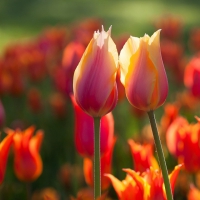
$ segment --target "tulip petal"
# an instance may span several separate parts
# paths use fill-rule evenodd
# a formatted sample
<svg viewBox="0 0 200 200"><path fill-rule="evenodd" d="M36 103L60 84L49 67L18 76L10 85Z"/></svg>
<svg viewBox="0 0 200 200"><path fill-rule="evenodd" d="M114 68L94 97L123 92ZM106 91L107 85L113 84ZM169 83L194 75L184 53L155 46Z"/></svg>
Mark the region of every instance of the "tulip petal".
<svg viewBox="0 0 200 200"><path fill-rule="evenodd" d="M164 66L162 59L160 47L160 31L162 30L158 30L152 35L149 41L149 45L148 49L149 53L149 56L153 63L156 68L159 75L158 78L158 91L159 91L157 95L159 95L159 102L157 103L159 107L163 102L164 102L167 96L168 92L168 83L166 74Z"/></svg>

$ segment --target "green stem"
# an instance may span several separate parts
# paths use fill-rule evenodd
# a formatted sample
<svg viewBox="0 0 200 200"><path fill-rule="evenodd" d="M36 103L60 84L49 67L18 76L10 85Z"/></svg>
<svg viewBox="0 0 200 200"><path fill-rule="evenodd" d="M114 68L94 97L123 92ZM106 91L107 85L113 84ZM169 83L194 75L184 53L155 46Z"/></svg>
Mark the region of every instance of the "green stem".
<svg viewBox="0 0 200 200"><path fill-rule="evenodd" d="M100 151L100 124L101 118L99 117L95 117L94 120L94 165L94 184L94 199L96 199L101 196L101 174Z"/></svg>
<svg viewBox="0 0 200 200"><path fill-rule="evenodd" d="M167 198L167 200L173 200L173 197L172 192L168 175L167 167L166 164L163 151L162 148L160 139L157 128L155 116L153 111L149 111L148 113L149 119L151 126L153 134L156 147L158 156L161 169L163 177L165 187Z"/></svg>

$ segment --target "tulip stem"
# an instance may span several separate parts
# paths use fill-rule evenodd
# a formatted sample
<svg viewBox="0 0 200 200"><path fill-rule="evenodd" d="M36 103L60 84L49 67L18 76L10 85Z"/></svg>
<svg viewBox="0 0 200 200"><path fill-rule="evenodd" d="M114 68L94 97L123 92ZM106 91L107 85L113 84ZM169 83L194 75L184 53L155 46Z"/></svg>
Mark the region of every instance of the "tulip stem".
<svg viewBox="0 0 200 200"><path fill-rule="evenodd" d="M167 200L173 200L173 197L170 182L169 180L167 168L161 143L157 128L155 116L154 111L149 111L148 114L149 119L151 126L153 134L156 147L157 152L160 165L163 177L165 188L166 192Z"/></svg>
<svg viewBox="0 0 200 200"><path fill-rule="evenodd" d="M94 173L94 198L95 200L99 197L101 196L101 171L100 154L100 124L101 118L99 117L94 117Z"/></svg>

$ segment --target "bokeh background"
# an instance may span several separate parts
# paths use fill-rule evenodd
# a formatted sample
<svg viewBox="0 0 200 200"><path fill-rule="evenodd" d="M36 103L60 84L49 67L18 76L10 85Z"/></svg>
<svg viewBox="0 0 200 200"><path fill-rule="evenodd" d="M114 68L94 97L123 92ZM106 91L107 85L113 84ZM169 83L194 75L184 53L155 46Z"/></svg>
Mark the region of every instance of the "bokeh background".
<svg viewBox="0 0 200 200"><path fill-rule="evenodd" d="M78 27L83 21L91 20L96 20L103 25L106 31L112 24L112 36L115 41L122 40L130 35L141 37L146 33L151 35L159 28L163 27L163 20L170 18L178 21L178 34L175 39L171 39L181 46L181 59L184 57L183 69L191 58L198 51L191 48L191 33L193 29L200 26L200 1L154 1L104 0L98 1L84 0L76 0L72 1L66 0L0 0L0 59L3 60L5 56L12 57L12 49L35 42L46 33L50 30L62 30L58 33L65 34L66 40L62 41L59 51L49 60L48 65L52 68L61 63L64 47L72 40L74 27ZM2 137L5 136L3 129L6 127L13 128L19 127L23 129L35 124L36 129L43 129L45 134L41 149L41 154L44 165L43 173L38 179L31 184L31 193L41 190L48 187L53 188L59 193L61 199L69 199L70 196L76 196L77 191L82 187L86 185L82 173L82 159L76 152L73 139L74 135L74 115L72 105L68 95L59 90L51 73L45 71L41 78L34 80L30 78L25 78L20 76L15 80L12 92L5 91L1 91L1 99L5 112L5 121L1 124ZM144 127L148 122L147 115L134 111L125 98L118 103L113 112L115 123L115 134L118 138L115 147L113 155L113 174L122 180L125 175L121 168L133 168L129 146L127 144L127 139L135 137L140 134ZM0 199L13 200L26 199L26 185L18 180L15 176L13 170L13 156L12 151L8 161L6 174L3 185L0 188ZM172 102L176 100L178 90L180 92L185 90L181 75L180 81L176 73L166 66L169 80L169 93L167 102ZM199 114L199 108L189 112L183 109L179 111L190 121L195 121L194 116ZM177 161L169 155L167 158L167 162L169 169L173 169ZM158 123L164 112L163 106L156 111L156 115ZM32 106L37 99L30 100L32 96L39 96L39 108L34 109ZM116 199L116 194L111 187L110 195ZM64 165L66 172L66 177L60 172ZM173 35L177 30L172 28L168 30ZM66 178L67 186L63 183L62 177Z"/></svg>

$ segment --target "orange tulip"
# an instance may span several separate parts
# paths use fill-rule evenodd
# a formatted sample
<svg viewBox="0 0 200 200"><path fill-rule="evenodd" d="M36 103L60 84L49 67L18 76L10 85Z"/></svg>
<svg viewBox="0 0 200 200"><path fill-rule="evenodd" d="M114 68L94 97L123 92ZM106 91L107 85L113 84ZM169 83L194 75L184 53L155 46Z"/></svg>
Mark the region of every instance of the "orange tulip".
<svg viewBox="0 0 200 200"><path fill-rule="evenodd" d="M105 175L110 179L115 190L120 200L130 200L134 199L143 200L166 200L166 196L164 188L163 180L161 172L152 168L141 174L130 169L124 169L124 170L127 174L126 179L122 181L120 181L112 175L110 174ZM175 182L181 167L181 165L177 165L174 170L169 176L170 181L173 192L175 186Z"/></svg>
<svg viewBox="0 0 200 200"><path fill-rule="evenodd" d="M200 190L198 190L193 184L192 186L191 184L190 189L187 196L188 198L186 199L191 200L200 200Z"/></svg>
<svg viewBox="0 0 200 200"><path fill-rule="evenodd" d="M94 117L100 117L106 114L112 110L115 106L117 102L117 90L116 77L118 66L118 53L115 44L111 38L111 27L106 33L102 26L102 30L100 33L99 31L95 32L93 38L90 42L83 55L75 71L73 81L73 85L74 95L76 100L79 105L85 112Z"/></svg>
<svg viewBox="0 0 200 200"><path fill-rule="evenodd" d="M12 133L7 135L0 144L0 185L3 181L6 169L6 165L9 151L11 145L13 141L14 132Z"/></svg>
<svg viewBox="0 0 200 200"><path fill-rule="evenodd" d="M134 170L138 172L143 172L147 170L151 165L154 169L158 169L159 167L157 162L154 156L153 155L153 145L151 144L146 144L142 145L135 143L131 138L130 140L129 138L128 143L130 147L133 160L134 164Z"/></svg>
<svg viewBox="0 0 200 200"><path fill-rule="evenodd" d="M16 132L14 138L14 169L15 173L19 180L23 181L28 182L32 181L38 178L42 172L43 165L42 162L39 152L41 144L43 137L43 131L39 129L34 137L32 137L35 128L32 126L25 130L26 131L16 130ZM6 129L6 132L10 133L14 132L14 131L10 129Z"/></svg>
<svg viewBox="0 0 200 200"><path fill-rule="evenodd" d="M141 110L147 111L154 110L163 104L167 96L168 92L168 82L161 55L160 44L160 30L158 30L150 37L146 34L141 38L133 37L131 36L125 44L120 54L119 59L121 70L121 81L125 88L126 95L130 103L137 108Z"/></svg>

